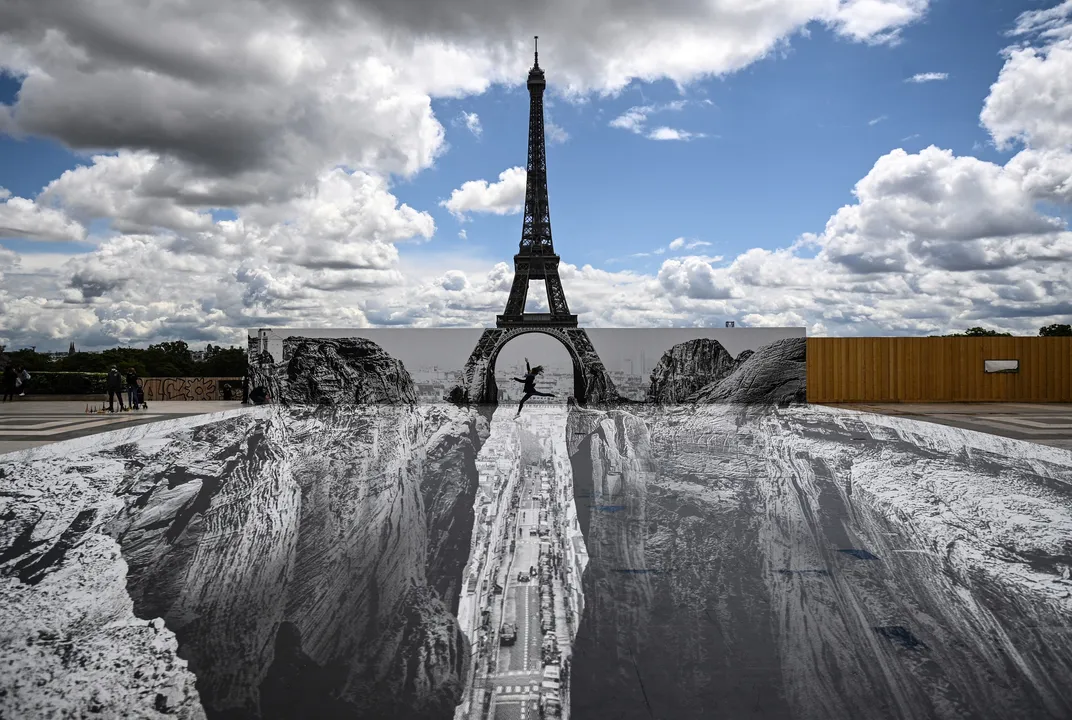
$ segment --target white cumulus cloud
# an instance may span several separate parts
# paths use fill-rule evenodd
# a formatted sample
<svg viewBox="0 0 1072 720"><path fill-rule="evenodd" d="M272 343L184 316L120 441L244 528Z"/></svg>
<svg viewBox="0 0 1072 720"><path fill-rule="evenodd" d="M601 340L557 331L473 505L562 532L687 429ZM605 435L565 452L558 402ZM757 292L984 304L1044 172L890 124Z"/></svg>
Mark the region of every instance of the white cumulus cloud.
<svg viewBox="0 0 1072 720"><path fill-rule="evenodd" d="M86 236L86 229L79 223L69 217L63 212L42 205L30 199L19 197L12 197L10 191L0 187L0 228L0 238L22 238L41 241L83 241Z"/></svg>
<svg viewBox="0 0 1072 720"><path fill-rule="evenodd" d="M504 215L518 213L524 203L527 171L522 167L516 166L500 172L498 182L490 183L484 179L464 182L461 187L452 191L450 198L439 203L457 217L463 219L470 212Z"/></svg>

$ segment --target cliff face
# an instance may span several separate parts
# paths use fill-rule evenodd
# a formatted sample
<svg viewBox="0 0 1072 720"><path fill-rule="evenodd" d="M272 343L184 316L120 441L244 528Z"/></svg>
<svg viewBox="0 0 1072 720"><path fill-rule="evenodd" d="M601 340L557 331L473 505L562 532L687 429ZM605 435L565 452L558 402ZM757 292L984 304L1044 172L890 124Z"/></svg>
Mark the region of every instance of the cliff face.
<svg viewBox="0 0 1072 720"><path fill-rule="evenodd" d="M678 403L707 385L717 382L732 372L735 366L734 359L717 340L701 338L677 344L666 351L652 372L648 398L651 402L664 403Z"/></svg>
<svg viewBox="0 0 1072 720"><path fill-rule="evenodd" d="M288 338L284 341L285 375L277 377L282 401L288 404L324 404L331 405L416 403L416 390L410 375L401 362L389 355L375 342L361 338L299 338Z"/></svg>
<svg viewBox="0 0 1072 720"><path fill-rule="evenodd" d="M575 407L571 408L567 427L578 519L590 559L583 577L584 609L574 644L571 677L571 712L574 717L619 717L644 707L644 689L637 683L633 659L639 649L648 647L647 625L652 619L653 586L645 550L646 540L645 499L654 474L646 426L632 414L617 410L606 412L581 410Z"/></svg>
<svg viewBox="0 0 1072 720"><path fill-rule="evenodd" d="M965 718L1072 717L1072 641L1059 630L1072 624L1072 457L1059 450L938 426L809 407L709 406L646 412L648 430L623 414L571 411L568 427L575 484L612 490L590 508L583 529L591 556L584 580L585 608L574 652L572 706L575 717Z"/></svg>
<svg viewBox="0 0 1072 720"><path fill-rule="evenodd" d="M733 372L724 378L699 390L695 395L689 398L690 402L707 403L773 404L789 402L806 402L806 338L786 338L762 347L753 353L742 353Z"/></svg>
<svg viewBox="0 0 1072 720"><path fill-rule="evenodd" d="M754 350L744 350L735 359L714 339L698 339L675 345L663 355L651 376L651 384L648 394L649 401L662 404L689 403L762 403L775 404L788 401L805 402L805 371L806 338L786 338Z"/></svg>
<svg viewBox="0 0 1072 720"><path fill-rule="evenodd" d="M473 463L484 429L478 416L451 407L366 406L324 408L262 408L187 431L91 451L72 461L74 470L105 467L97 482L101 497L81 531L88 537L110 539L122 552L97 568L103 573L126 560L126 586L136 617L162 619L178 640L178 654L188 662L208 718L392 717L449 719L463 688L468 649L453 614L473 523L472 508L478 477ZM31 536L45 544L11 550L23 562L38 563L62 540L64 525L44 514L32 523ZM34 474L43 486L63 483L42 462L9 468L9 474ZM97 630L91 622L72 634L76 645Z"/></svg>

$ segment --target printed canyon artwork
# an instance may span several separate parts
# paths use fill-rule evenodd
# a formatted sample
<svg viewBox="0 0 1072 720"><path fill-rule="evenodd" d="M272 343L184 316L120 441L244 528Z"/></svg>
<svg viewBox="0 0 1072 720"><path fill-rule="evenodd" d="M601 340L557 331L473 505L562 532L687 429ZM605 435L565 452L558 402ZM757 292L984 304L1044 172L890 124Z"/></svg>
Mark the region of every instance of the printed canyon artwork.
<svg viewBox="0 0 1072 720"><path fill-rule="evenodd" d="M271 331L250 336L251 380L271 397L267 404L131 427L0 456L0 717L362 718L659 718L1072 718L1072 452L945 426L806 404L802 329L587 331L592 353L563 350L555 361L521 335L473 362L483 331ZM555 397L515 412L524 358L546 367L539 386ZM581 382L573 374L577 356L586 364Z"/></svg>

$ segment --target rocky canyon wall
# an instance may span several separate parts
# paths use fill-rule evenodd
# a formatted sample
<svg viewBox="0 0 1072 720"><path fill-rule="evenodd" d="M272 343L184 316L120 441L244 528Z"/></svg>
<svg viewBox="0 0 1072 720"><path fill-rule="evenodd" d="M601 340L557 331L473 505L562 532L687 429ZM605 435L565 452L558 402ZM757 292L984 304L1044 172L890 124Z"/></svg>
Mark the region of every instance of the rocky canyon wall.
<svg viewBox="0 0 1072 720"><path fill-rule="evenodd" d="M772 405L649 408L640 414L571 410L567 429L580 515L591 559L584 577L585 607L574 652L572 695L573 717L664 718L754 717L771 718L1064 718L1072 715L1072 549L1072 454L1059 450L947 427L806 406L781 409Z"/></svg>
<svg viewBox="0 0 1072 720"><path fill-rule="evenodd" d="M106 716L161 716L225 718L450 718L462 690L468 649L454 614L473 524L473 500L478 478L474 464L487 424L478 414L447 406L338 405L257 408L197 426L110 444L107 436L75 453L56 444L56 457L8 455L0 468L21 490L3 497L0 565L5 597L18 598L20 606L48 605L63 623L0 611L4 655L16 652L24 637L38 637L38 625L60 636L43 653L41 665L78 673L79 655L93 654L99 669L87 681L105 688L132 685L100 701ZM0 699L12 718L52 702L81 707L69 691L46 683ZM123 663L153 677L129 682ZM14 654L0 666L24 668Z"/></svg>
<svg viewBox="0 0 1072 720"><path fill-rule="evenodd" d="M707 338L691 340L674 346L664 354L652 372L648 400L658 404L781 404L806 401L806 338L781 339L756 349L743 351L735 358L716 340Z"/></svg>
<svg viewBox="0 0 1072 720"><path fill-rule="evenodd" d="M401 362L386 352L376 342L363 338L309 338L294 336L283 340L283 358L273 358L270 354L252 350L257 346L252 341L249 368L251 389L261 386L268 390L274 401L289 405L407 404L417 402L416 389L409 373Z"/></svg>

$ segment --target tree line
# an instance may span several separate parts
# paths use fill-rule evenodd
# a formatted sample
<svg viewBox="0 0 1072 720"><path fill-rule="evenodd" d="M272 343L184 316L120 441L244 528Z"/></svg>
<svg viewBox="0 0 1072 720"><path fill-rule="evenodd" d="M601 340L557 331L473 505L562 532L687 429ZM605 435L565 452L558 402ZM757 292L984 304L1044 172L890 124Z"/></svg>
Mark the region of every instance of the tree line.
<svg viewBox="0 0 1072 720"><path fill-rule="evenodd" d="M1072 325L1068 324L1052 324L1040 328L1038 335L1044 337L1063 337L1072 336ZM951 333L945 337L961 337L965 336L982 337L1012 336L1011 333L997 331L980 327L972 327L962 333Z"/></svg>
<svg viewBox="0 0 1072 720"><path fill-rule="evenodd" d="M38 372L104 373L115 365L124 375L131 367L142 377L242 377L246 375L247 364L246 349L238 347L207 346L203 359L195 360L187 343L183 341L171 341L148 346L147 348L114 348L97 353L77 352L59 357L55 357L29 349L6 352L0 346L1 364L11 363L23 367L32 374Z"/></svg>

